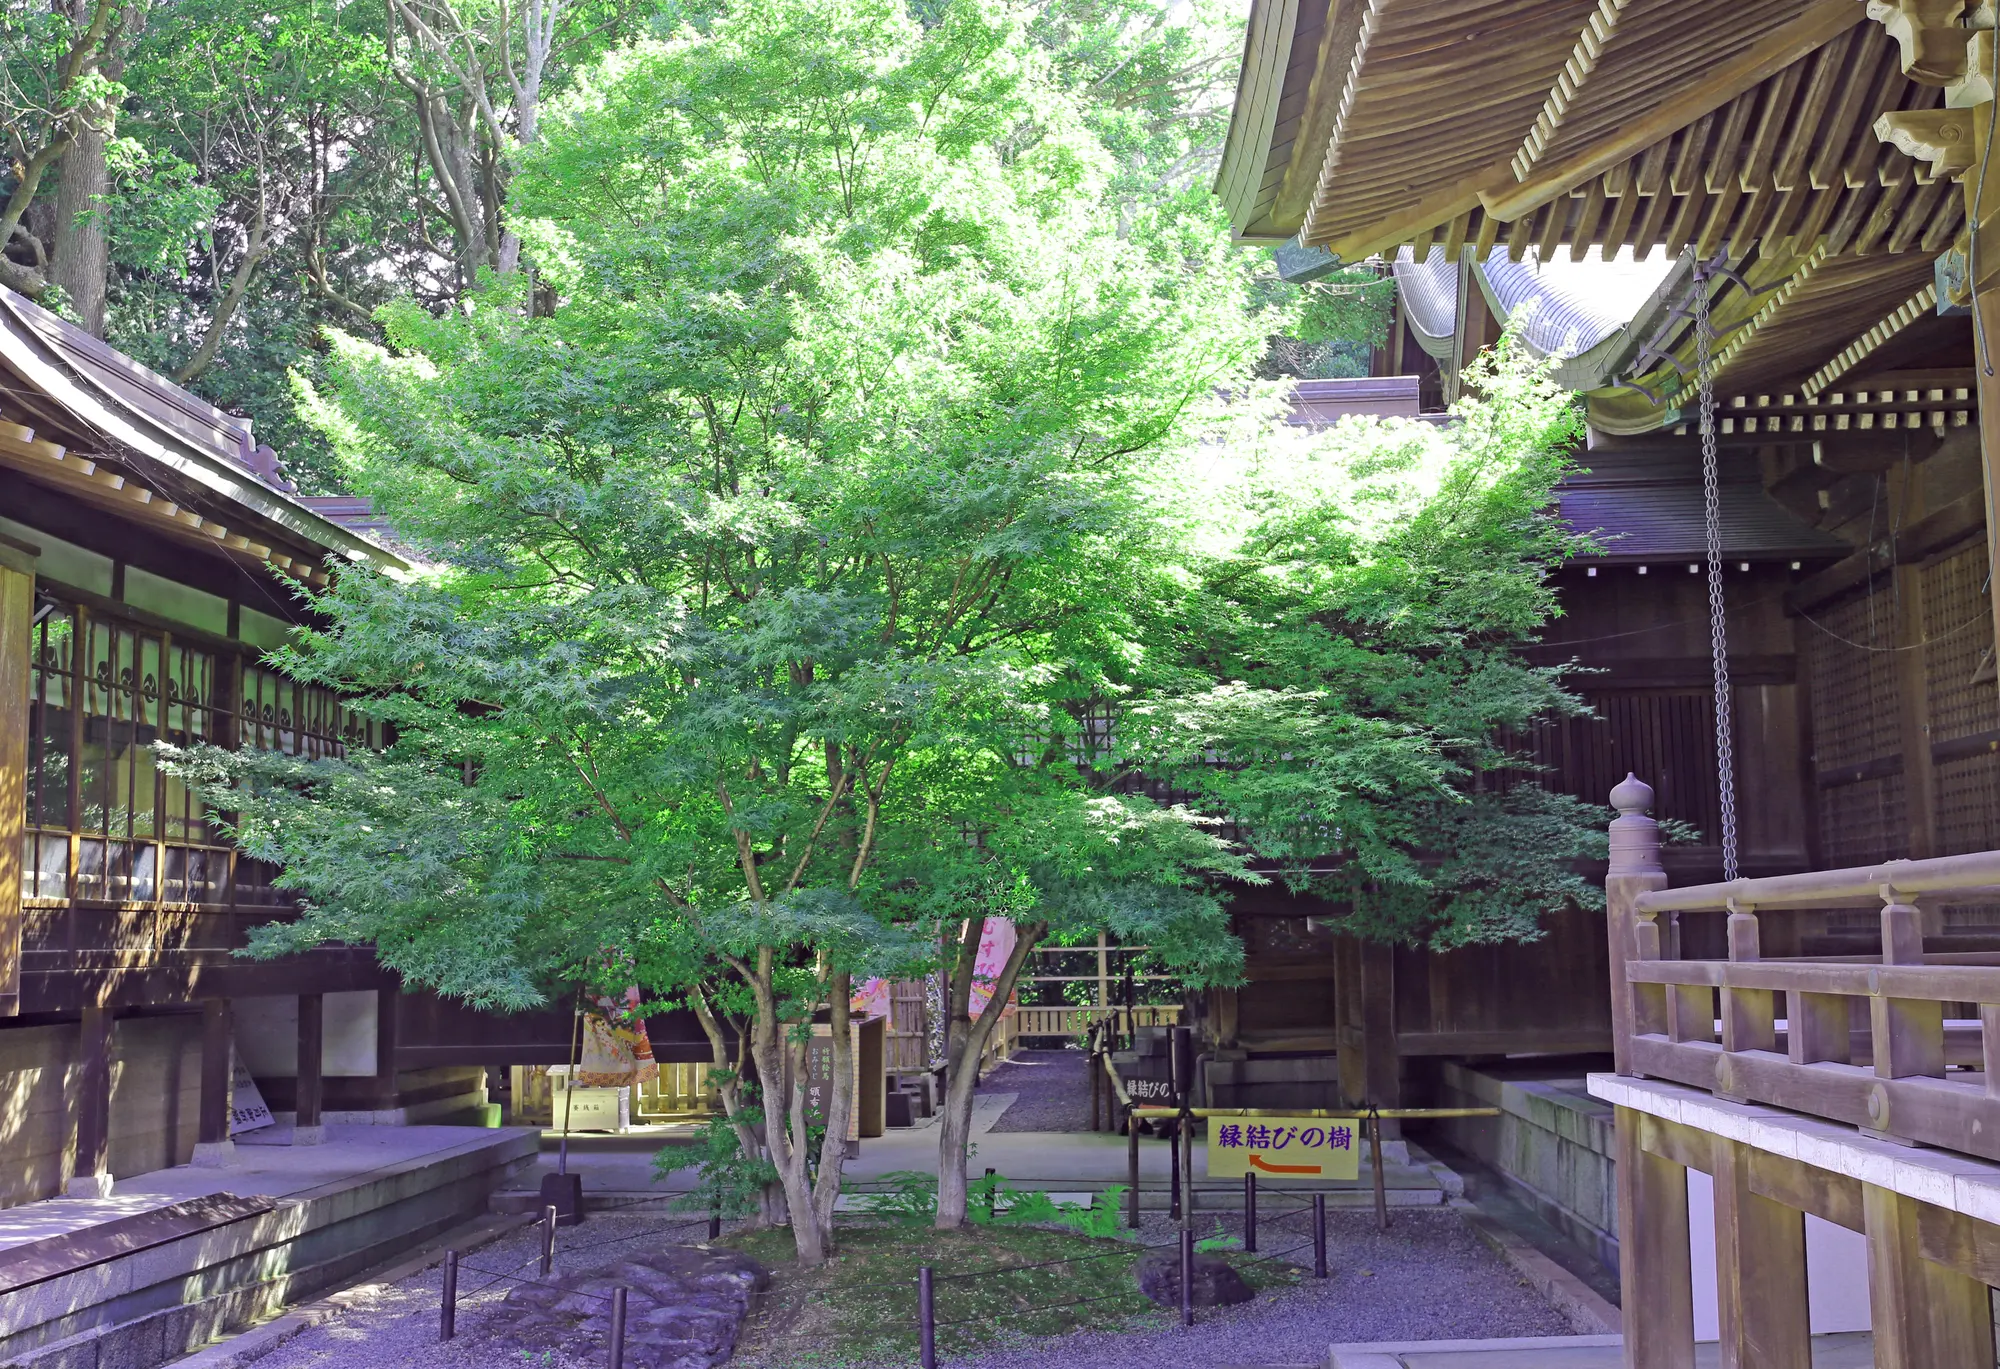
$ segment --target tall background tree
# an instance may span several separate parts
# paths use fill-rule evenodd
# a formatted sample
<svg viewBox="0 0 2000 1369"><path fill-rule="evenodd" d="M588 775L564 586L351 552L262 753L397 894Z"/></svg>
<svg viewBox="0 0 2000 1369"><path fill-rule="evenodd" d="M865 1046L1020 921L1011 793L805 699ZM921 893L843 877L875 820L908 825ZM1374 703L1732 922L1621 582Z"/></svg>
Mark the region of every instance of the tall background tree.
<svg viewBox="0 0 2000 1369"><path fill-rule="evenodd" d="M1249 268L1206 201L1131 197L1079 98L1017 8L959 0L921 22L897 0L795 0L731 10L611 53L550 106L510 188L513 224L558 307L535 308L524 276L487 275L476 310L434 313L411 300L378 312L396 352L338 335L310 411L355 482L440 569L411 585L351 573L322 605L333 623L287 660L291 670L359 694L398 726L390 752L301 768L267 758L199 759L243 781L244 843L281 861L312 904L302 920L261 937L271 953L328 938L370 942L408 978L482 1001L518 1004L546 991L578 947L691 940L690 983L652 987L708 995L725 972L742 991L768 1146L803 1259L828 1252L851 1086L846 1057L852 976L910 969L993 887L1031 930L1145 924L1223 977L1235 964L1214 879L1241 865L1195 815L1101 785L1074 759L1072 710L1127 653L1161 545L1146 480L1161 454L1192 445L1256 356L1270 324L1248 303ZM807 1040L816 1014L830 1030L833 1085L817 1118L806 1108ZM947 1153L946 1209L963 1207L963 1145Z"/></svg>

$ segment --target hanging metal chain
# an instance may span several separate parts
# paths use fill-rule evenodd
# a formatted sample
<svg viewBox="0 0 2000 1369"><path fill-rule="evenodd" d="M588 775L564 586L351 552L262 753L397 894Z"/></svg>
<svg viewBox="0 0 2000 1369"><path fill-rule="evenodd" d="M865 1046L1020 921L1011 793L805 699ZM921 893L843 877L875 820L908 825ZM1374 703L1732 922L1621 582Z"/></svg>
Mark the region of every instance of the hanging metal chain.
<svg viewBox="0 0 2000 1369"><path fill-rule="evenodd" d="M1718 458L1711 353L1708 288L1709 276L1705 267L1697 267L1694 281L1696 350L1707 560L1707 576L1714 693L1715 740L1724 880L1738 878L1738 846L1734 775L1731 687L1728 661L1720 519Z"/></svg>

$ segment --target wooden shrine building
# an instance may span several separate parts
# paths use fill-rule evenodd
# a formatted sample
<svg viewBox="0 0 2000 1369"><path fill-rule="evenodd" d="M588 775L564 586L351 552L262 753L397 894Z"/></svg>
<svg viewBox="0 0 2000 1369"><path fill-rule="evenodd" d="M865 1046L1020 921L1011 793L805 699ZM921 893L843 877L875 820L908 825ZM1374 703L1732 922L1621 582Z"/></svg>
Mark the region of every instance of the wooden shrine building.
<svg viewBox="0 0 2000 1369"><path fill-rule="evenodd" d="M1616 1063L1587 1087L1614 1110L1618 1237L1628 1365L1689 1369L1697 1333L1721 1340L1721 1363L1806 1369L1837 1247L1854 1250L1878 1366L1983 1369L1994 1362L1993 1288L2000 1287L2000 964L2000 703L1994 671L1993 512L2000 392L1990 333L2000 324L1999 176L1988 175L1996 66L1995 7L1959 0L1254 0L1219 191L1242 238L1273 243L1293 278L1376 257L1397 277L1403 309L1383 369L1414 376L1427 400L1446 402L1463 362L1510 319L1585 398L1592 447L1563 504L1572 520L1614 531L1603 558L1562 571L1565 610L1542 650L1606 668L1586 688L1600 716L1546 737L1557 782L1595 799L1616 790L1608 927L1592 930L1611 993L1573 982L1576 1020L1607 1013ZM1696 320L1706 313L1724 517L1727 613L1745 878L1724 885L1712 850L1660 848L1653 810L1708 828L1716 774L1701 752L1715 700L1697 668L1708 652L1696 515L1702 380ZM1694 1277L1692 1208L1713 1214L1715 1288ZM1409 1001L1400 957L1391 966L1394 1011ZM1404 1024L1362 1004L1362 1030ZM1493 979L1487 1001L1511 1004L1511 985Z"/></svg>

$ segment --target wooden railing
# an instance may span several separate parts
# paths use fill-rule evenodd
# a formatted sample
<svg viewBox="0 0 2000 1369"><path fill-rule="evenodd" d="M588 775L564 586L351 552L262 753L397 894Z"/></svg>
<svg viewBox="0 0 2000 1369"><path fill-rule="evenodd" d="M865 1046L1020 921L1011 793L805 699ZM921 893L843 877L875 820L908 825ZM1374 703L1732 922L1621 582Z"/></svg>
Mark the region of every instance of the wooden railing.
<svg viewBox="0 0 2000 1369"><path fill-rule="evenodd" d="M1650 787L1630 776L1612 792L1611 861L1607 884L1617 1071L1703 1088L1728 1099L1761 1103L1845 1123L1878 1135L2000 1160L2000 952L1925 952L1925 928L1938 932L1942 906L2000 902L2000 851L1669 889L1661 869ZM1762 957L1767 925L1825 910L1879 909L1882 950L1880 956ZM1677 919L1683 913L1726 913L1727 960L1681 959Z"/></svg>
<svg viewBox="0 0 2000 1369"><path fill-rule="evenodd" d="M1019 1035L1025 1037L1062 1036L1081 1036L1098 1022L1114 1017L1123 1022L1126 1009L1118 1007L1078 1006L1019 1007ZM1176 1024L1182 1011L1179 1005L1136 1006L1132 1011L1137 1026L1170 1026Z"/></svg>
<svg viewBox="0 0 2000 1369"><path fill-rule="evenodd" d="M981 1055L980 1069L984 1070L1009 1058L1019 1049L1020 1032L1020 1009L1014 1005L1008 1005L1003 1008L1001 1017L988 1037Z"/></svg>

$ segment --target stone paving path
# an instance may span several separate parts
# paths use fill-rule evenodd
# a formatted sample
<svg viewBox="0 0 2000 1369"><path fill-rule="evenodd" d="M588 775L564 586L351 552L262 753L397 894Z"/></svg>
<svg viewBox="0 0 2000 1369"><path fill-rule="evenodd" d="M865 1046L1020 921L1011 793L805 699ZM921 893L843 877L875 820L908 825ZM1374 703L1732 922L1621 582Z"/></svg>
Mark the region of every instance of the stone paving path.
<svg viewBox="0 0 2000 1369"><path fill-rule="evenodd" d="M1089 1130L1088 1056L1080 1050L1025 1050L992 1069L980 1083L979 1094L1014 1093L1015 1098L992 1126L992 1131L1070 1133Z"/></svg>

